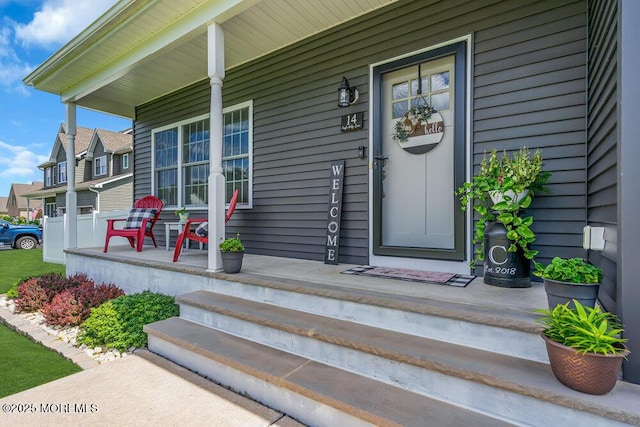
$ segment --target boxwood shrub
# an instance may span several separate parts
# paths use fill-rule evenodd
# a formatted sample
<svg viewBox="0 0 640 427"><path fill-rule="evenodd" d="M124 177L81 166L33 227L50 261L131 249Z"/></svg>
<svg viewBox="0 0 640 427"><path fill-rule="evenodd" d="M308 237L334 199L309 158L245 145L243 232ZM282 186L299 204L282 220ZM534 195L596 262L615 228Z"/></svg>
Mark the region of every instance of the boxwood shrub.
<svg viewBox="0 0 640 427"><path fill-rule="evenodd" d="M140 348L147 346L147 336L142 329L144 325L178 315L180 310L173 297L148 291L140 293L122 296L106 302L97 308L93 309L90 316L81 326L77 342L92 347L100 346L125 351L132 347Z"/></svg>

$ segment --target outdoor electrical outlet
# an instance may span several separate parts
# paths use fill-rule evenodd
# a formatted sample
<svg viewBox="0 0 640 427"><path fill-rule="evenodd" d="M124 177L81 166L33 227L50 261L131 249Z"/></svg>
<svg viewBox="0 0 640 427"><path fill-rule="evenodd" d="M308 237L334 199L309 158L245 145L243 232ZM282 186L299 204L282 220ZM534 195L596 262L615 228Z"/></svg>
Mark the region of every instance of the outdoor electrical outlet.
<svg viewBox="0 0 640 427"><path fill-rule="evenodd" d="M604 234L604 227L593 227L586 225L583 230L583 248L589 250L603 251L605 245Z"/></svg>

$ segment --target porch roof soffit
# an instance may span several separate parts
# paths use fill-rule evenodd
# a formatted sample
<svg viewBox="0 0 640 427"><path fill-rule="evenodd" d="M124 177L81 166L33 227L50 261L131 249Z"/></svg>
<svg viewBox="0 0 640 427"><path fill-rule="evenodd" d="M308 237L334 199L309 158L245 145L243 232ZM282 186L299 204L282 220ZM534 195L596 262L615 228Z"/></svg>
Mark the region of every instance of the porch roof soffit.
<svg viewBox="0 0 640 427"><path fill-rule="evenodd" d="M223 27L225 35L225 61L227 70L389 4L398 0L373 0L361 1L345 0L290 2L275 0L180 0L121 0L101 17L23 79L24 83L43 91L59 95L62 102L73 102L82 107L133 119L136 107L198 81L207 78L207 28L210 23L218 23Z"/></svg>

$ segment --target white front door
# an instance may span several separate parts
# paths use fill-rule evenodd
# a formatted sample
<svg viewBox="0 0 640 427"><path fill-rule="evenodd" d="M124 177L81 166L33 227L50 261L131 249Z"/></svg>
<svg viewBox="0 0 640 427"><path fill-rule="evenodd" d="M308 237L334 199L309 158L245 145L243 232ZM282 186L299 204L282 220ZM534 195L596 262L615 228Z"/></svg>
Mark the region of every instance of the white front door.
<svg viewBox="0 0 640 427"><path fill-rule="evenodd" d="M387 71L380 71L377 88L379 92L379 134L374 141L375 162L374 167L374 254L420 258L462 260L464 256L464 216L454 195L454 189L461 184L460 171L464 170L464 98L459 96L464 86L464 67L457 63L461 58L455 49L440 51L434 58L425 53L406 66L396 66ZM431 125L425 135L410 136L407 142L400 142L392 138L397 123L410 108L427 103L437 110L430 121Z"/></svg>

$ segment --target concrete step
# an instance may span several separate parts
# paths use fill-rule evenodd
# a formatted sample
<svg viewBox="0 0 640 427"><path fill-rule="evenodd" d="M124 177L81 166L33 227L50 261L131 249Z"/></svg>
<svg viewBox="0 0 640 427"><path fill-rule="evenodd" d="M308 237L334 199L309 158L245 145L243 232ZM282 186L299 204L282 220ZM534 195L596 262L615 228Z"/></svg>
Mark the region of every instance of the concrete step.
<svg viewBox="0 0 640 427"><path fill-rule="evenodd" d="M289 353L429 397L467 408L478 413L488 413L497 418L536 425L557 425L558 421L584 422L590 425L615 425L615 421L640 423L640 412L634 405L640 395L640 387L620 382L611 394L598 397L585 395L566 388L556 380L547 364L455 344L314 314L205 291L198 291L177 297L181 307L181 318Z"/></svg>
<svg viewBox="0 0 640 427"><path fill-rule="evenodd" d="M225 280L219 280L211 290L216 293L279 306L305 312L391 330L412 335L435 339L530 360L548 363L545 345L539 337L541 327L535 323L536 315L529 311L485 304L472 304L388 293L305 281L246 274L234 275L225 275Z"/></svg>
<svg viewBox="0 0 640 427"><path fill-rule="evenodd" d="M149 349L216 381L273 408L277 409L308 425L333 426L426 426L498 426L514 425L506 421L462 408L296 355L291 354L178 318L173 318L145 326L145 330L149 335Z"/></svg>

